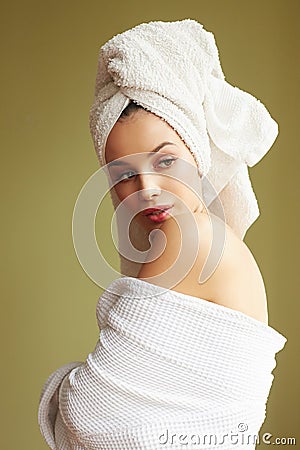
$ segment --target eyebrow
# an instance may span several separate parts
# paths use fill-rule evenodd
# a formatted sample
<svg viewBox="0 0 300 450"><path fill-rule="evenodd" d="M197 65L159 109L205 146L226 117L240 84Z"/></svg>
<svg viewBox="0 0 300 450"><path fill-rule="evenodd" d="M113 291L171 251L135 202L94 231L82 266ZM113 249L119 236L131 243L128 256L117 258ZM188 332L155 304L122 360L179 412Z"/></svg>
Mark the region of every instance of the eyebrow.
<svg viewBox="0 0 300 450"><path fill-rule="evenodd" d="M157 152L165 146L168 145L177 145L171 142L165 141L163 142L150 152L148 153L155 153ZM124 161L116 160L109 163L108 164L109 167L113 166L117 166L128 165L130 164ZM151 156L152 155L148 154L147 157Z"/></svg>

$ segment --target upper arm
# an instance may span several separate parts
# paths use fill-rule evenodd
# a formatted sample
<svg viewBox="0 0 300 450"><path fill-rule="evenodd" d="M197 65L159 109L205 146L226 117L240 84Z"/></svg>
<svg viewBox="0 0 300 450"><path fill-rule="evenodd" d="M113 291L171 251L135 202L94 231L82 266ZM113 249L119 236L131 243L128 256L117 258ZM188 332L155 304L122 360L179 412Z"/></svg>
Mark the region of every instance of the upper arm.
<svg viewBox="0 0 300 450"><path fill-rule="evenodd" d="M248 247L231 232L228 236L227 242L222 260L218 269L211 279L211 293L212 297L215 302L236 310L240 311L258 320L266 323L268 322L267 301L264 283L260 270L253 256Z"/></svg>

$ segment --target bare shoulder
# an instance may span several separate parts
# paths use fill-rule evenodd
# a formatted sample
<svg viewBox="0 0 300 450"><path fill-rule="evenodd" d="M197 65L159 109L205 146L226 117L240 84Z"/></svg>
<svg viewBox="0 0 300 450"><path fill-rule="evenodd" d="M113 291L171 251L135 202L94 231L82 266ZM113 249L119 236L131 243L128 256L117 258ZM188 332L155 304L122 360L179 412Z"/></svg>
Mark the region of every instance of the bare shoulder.
<svg viewBox="0 0 300 450"><path fill-rule="evenodd" d="M166 273L182 252L182 235L185 236L184 244L185 256L195 252L195 245L198 239L200 243L194 263L184 276L172 289L176 291L201 298L242 312L266 324L268 320L266 294L263 279L255 259L246 244L240 240L229 226L225 224L224 241L217 239L217 245L222 247L218 261L212 257L215 253L211 251L214 236L212 230L212 220L220 223L224 231L224 223L214 216L205 214L199 214L194 216L197 227L198 236L195 235L195 228L191 227L190 217L182 217L181 221L170 219L164 222L160 228L163 233L154 233L151 250L148 258L138 274L138 278L160 277L161 273ZM199 283L199 276L212 258L214 267L208 279L203 283ZM160 250L160 257L156 256ZM165 243L163 252L161 250Z"/></svg>
<svg viewBox="0 0 300 450"><path fill-rule="evenodd" d="M233 309L238 310L254 318L267 324L268 322L267 300L264 282L261 272L255 259L252 253L244 241L238 238L232 229L226 224L226 237L223 254L219 264L216 270L208 281L207 284L212 301Z"/></svg>

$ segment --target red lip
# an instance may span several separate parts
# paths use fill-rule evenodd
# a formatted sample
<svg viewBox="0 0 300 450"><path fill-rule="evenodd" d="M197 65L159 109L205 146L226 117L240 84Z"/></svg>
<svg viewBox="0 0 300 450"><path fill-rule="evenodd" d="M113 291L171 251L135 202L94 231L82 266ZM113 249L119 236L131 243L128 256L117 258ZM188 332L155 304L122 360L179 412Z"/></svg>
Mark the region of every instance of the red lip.
<svg viewBox="0 0 300 450"><path fill-rule="evenodd" d="M153 212L161 211L165 211L171 208L172 208L173 205L159 205L156 207L148 208L142 211L142 214L145 215L151 214Z"/></svg>

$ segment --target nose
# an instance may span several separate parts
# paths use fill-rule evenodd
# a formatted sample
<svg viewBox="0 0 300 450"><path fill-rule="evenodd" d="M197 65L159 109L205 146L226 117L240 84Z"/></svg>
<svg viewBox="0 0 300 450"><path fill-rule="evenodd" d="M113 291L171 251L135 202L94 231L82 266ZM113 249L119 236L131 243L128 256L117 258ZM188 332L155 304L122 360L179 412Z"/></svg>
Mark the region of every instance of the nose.
<svg viewBox="0 0 300 450"><path fill-rule="evenodd" d="M161 192L161 189L159 185L159 181L157 176L154 176L150 174L140 173L139 176L139 198L142 200L150 200L155 196L159 196Z"/></svg>

